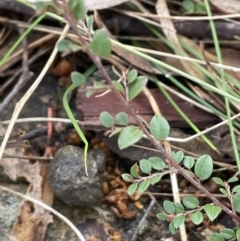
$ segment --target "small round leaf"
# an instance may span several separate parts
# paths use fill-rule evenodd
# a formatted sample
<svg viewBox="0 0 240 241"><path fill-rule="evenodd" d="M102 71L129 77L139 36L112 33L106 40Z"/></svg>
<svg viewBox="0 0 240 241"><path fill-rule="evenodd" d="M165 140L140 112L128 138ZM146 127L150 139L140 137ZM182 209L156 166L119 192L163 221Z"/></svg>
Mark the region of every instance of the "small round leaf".
<svg viewBox="0 0 240 241"><path fill-rule="evenodd" d="M91 15L87 17L87 25L88 29L92 29L93 24L94 20L94 15Z"/></svg>
<svg viewBox="0 0 240 241"><path fill-rule="evenodd" d="M199 157L197 161L196 162L194 170L196 175L199 179L204 180L208 179L211 175L213 170L213 162L211 156L207 155L202 155L204 156Z"/></svg>
<svg viewBox="0 0 240 241"><path fill-rule="evenodd" d="M141 130L134 126L130 126L123 128L123 130L120 134L118 138L118 145L120 149L121 150L126 148L134 144L139 141L142 137L143 133L142 130Z"/></svg>
<svg viewBox="0 0 240 241"><path fill-rule="evenodd" d="M223 209L219 206L211 204L206 204L204 207L204 209L206 213L211 221L215 221L213 220L219 215L222 210Z"/></svg>
<svg viewBox="0 0 240 241"><path fill-rule="evenodd" d="M141 159L139 163L140 165L140 170L144 173L149 174L151 171L151 164L148 160L144 159L142 159L142 161Z"/></svg>
<svg viewBox="0 0 240 241"><path fill-rule="evenodd" d="M236 232L236 235L237 241L240 241L240 228L238 228Z"/></svg>
<svg viewBox="0 0 240 241"><path fill-rule="evenodd" d="M85 76L78 72L74 71L72 72L71 73L71 77L72 83L76 84L74 85L78 85L80 86L84 85L86 80Z"/></svg>
<svg viewBox="0 0 240 241"><path fill-rule="evenodd" d="M227 180L229 181L227 181L228 183L237 182L239 180L235 175L234 177L233 177Z"/></svg>
<svg viewBox="0 0 240 241"><path fill-rule="evenodd" d="M185 156L184 161L183 159L183 164L186 168L191 169L193 166L195 162L193 157L191 156Z"/></svg>
<svg viewBox="0 0 240 241"><path fill-rule="evenodd" d="M185 220L185 216L181 215L179 216L177 216L177 217L173 219L173 224L175 228L176 229L177 229L183 224Z"/></svg>
<svg viewBox="0 0 240 241"><path fill-rule="evenodd" d="M128 173L124 173L123 175L122 173L122 177L124 181L128 182L132 182L133 181L133 177L129 174Z"/></svg>
<svg viewBox="0 0 240 241"><path fill-rule="evenodd" d="M226 228L222 230L221 230L220 234L226 239L228 240L233 238L235 235L235 233L232 229Z"/></svg>
<svg viewBox="0 0 240 241"><path fill-rule="evenodd" d="M184 198L183 201L184 206L190 209L193 209L199 206L199 202L198 199L192 196L188 196Z"/></svg>
<svg viewBox="0 0 240 241"><path fill-rule="evenodd" d="M95 54L100 56L104 58L108 57L110 55L111 51L111 42L106 31L107 30L101 29L97 29L99 30L96 30L93 36L93 41L92 39L91 47L94 53Z"/></svg>
<svg viewBox="0 0 240 241"><path fill-rule="evenodd" d="M138 185L138 183L134 183L132 184L128 187L128 188L127 192L129 196L133 195L137 189Z"/></svg>
<svg viewBox="0 0 240 241"><path fill-rule="evenodd" d="M115 118L116 119L116 123L120 125L127 125L129 121L128 115L124 112L121 112L117 114Z"/></svg>
<svg viewBox="0 0 240 241"><path fill-rule="evenodd" d="M170 222L169 227L169 231L173 234L177 233L176 232L176 230L174 226L173 222L174 221Z"/></svg>
<svg viewBox="0 0 240 241"><path fill-rule="evenodd" d="M150 180L148 179L145 180L139 183L137 190L142 193L146 191L150 184Z"/></svg>
<svg viewBox="0 0 240 241"><path fill-rule="evenodd" d="M156 170L162 170L168 166L164 163L164 161L159 157L151 157L147 160L151 163L152 168L154 168Z"/></svg>
<svg viewBox="0 0 240 241"><path fill-rule="evenodd" d="M72 11L72 15L73 15L75 19L79 20L80 19L84 19L86 15L87 9L86 9L84 0L69 0L68 3L68 8Z"/></svg>
<svg viewBox="0 0 240 241"><path fill-rule="evenodd" d="M131 167L130 172L131 174L134 178L138 178L139 174L138 175L139 167L137 163L136 163Z"/></svg>
<svg viewBox="0 0 240 241"><path fill-rule="evenodd" d="M119 92L124 93L125 92L124 89L123 85L115 80L113 80L112 83Z"/></svg>
<svg viewBox="0 0 240 241"><path fill-rule="evenodd" d="M157 174L159 175L155 175L149 178L150 180L151 185L153 185L160 181L162 177L162 174Z"/></svg>
<svg viewBox="0 0 240 241"><path fill-rule="evenodd" d="M211 233L210 237L211 241L224 241L225 240L223 235L222 235L218 233Z"/></svg>
<svg viewBox="0 0 240 241"><path fill-rule="evenodd" d="M184 212L185 210L182 204L180 203L174 202L175 208L175 209L176 214L179 214Z"/></svg>
<svg viewBox="0 0 240 241"><path fill-rule="evenodd" d="M229 193L225 190L227 189L221 188L218 190L221 192L228 197L229 197Z"/></svg>
<svg viewBox="0 0 240 241"><path fill-rule="evenodd" d="M167 138L169 134L170 130L170 127L167 121L164 117L156 115L151 119L150 124L150 133L157 139L158 139L162 140Z"/></svg>
<svg viewBox="0 0 240 241"><path fill-rule="evenodd" d="M203 214L199 211L196 212L191 215L191 219L194 224L197 225L201 224L203 221Z"/></svg>
<svg viewBox="0 0 240 241"><path fill-rule="evenodd" d="M240 185L237 185L233 187L232 192L235 193L239 191L240 191Z"/></svg>
<svg viewBox="0 0 240 241"><path fill-rule="evenodd" d="M59 52L64 52L69 51L69 46L70 46L72 42L71 41L67 39L64 39L60 41L57 43L57 48Z"/></svg>
<svg viewBox="0 0 240 241"><path fill-rule="evenodd" d="M168 217L168 215L164 213L160 213L156 214L157 218L161 221L166 221Z"/></svg>
<svg viewBox="0 0 240 241"><path fill-rule="evenodd" d="M101 112L100 116L100 120L103 126L107 128L110 128L114 126L114 119L111 114L105 111L103 112Z"/></svg>
<svg viewBox="0 0 240 241"><path fill-rule="evenodd" d="M175 153L175 156L174 161L178 163L180 163L182 160L184 156L184 153L181 151L179 151Z"/></svg>
<svg viewBox="0 0 240 241"><path fill-rule="evenodd" d="M138 74L138 73L136 69L133 69L129 71L127 75L127 79L129 85L131 83L137 78Z"/></svg>
<svg viewBox="0 0 240 241"><path fill-rule="evenodd" d="M225 187L225 185L223 181L223 180L217 177L214 177L212 178L214 182L224 187Z"/></svg>
<svg viewBox="0 0 240 241"><path fill-rule="evenodd" d="M235 195L233 199L233 206L236 210L236 211L240 213L240 191L238 191Z"/></svg>
<svg viewBox="0 0 240 241"><path fill-rule="evenodd" d="M166 212L170 214L174 214L175 212L175 205L171 202L167 200L163 202L163 207Z"/></svg>
<svg viewBox="0 0 240 241"><path fill-rule="evenodd" d="M128 88L129 86L129 99L131 100L135 98L142 90L146 85L148 81L148 79L144 76L139 76L135 81L130 84L129 84Z"/></svg>

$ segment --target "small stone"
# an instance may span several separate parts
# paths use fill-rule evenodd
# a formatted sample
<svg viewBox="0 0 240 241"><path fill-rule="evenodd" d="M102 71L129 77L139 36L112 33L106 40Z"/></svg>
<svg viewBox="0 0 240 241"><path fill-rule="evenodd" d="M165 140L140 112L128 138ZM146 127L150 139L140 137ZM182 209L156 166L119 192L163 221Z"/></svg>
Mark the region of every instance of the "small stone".
<svg viewBox="0 0 240 241"><path fill-rule="evenodd" d="M50 164L49 171L49 182L51 187L56 195L64 202L69 205L78 206L90 206L99 203L99 202L103 196L101 182L101 175L105 169L104 154L99 150L93 150L88 153L87 158L87 164L88 176L86 176L84 164L84 151L80 147L68 145L62 148L58 151L53 159Z"/></svg>

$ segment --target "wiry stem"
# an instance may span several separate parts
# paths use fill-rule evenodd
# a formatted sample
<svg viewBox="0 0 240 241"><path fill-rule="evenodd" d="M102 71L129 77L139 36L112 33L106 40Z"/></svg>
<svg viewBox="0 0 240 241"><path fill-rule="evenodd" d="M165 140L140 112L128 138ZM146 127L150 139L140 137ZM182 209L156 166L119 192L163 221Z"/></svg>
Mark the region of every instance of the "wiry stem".
<svg viewBox="0 0 240 241"><path fill-rule="evenodd" d="M129 113L135 120L137 124L143 132L148 138L149 140L160 152L164 158L167 165L174 167L177 171L180 174L199 190L203 193L210 199L211 199L214 204L219 205L222 209L224 211L230 216L240 223L240 218L238 215L228 208L221 202L216 198L206 189L202 185L196 177L189 176L186 172L184 168L183 168L171 158L169 154L165 150L162 145L161 142L154 139L140 119L137 116L133 109L121 94L115 87L112 83L111 79L106 71L103 66L101 61L99 57L95 55L90 48L86 48L86 52L95 65L96 65L103 76L108 85L112 86L112 89L117 98L122 102ZM64 9L64 18L68 21L70 26L74 32L78 37L80 42L83 46L87 46L84 38L83 38L76 25L76 21L73 17L67 6L66 0L63 0L61 5ZM60 4L55 0L53 1L57 4Z"/></svg>

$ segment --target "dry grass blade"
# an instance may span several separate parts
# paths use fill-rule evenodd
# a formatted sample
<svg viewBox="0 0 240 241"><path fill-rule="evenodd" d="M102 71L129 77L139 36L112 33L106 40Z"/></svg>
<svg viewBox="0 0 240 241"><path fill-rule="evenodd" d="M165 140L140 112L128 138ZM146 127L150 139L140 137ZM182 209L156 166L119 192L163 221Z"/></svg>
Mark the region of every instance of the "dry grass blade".
<svg viewBox="0 0 240 241"><path fill-rule="evenodd" d="M53 50L51 55L48 60L43 69L38 77L29 89L22 98L16 105L10 122L8 127L4 138L2 144L0 148L0 159L1 159L7 143L9 137L14 126L15 122L19 115L23 107L31 95L35 90L48 70L50 66L53 62L58 51L57 48L57 44L56 44ZM58 41L59 41L63 39L67 33L69 29L69 25L67 23L65 27L63 30L62 34L59 38Z"/></svg>
<svg viewBox="0 0 240 241"><path fill-rule="evenodd" d="M176 35L174 26L171 20L165 19L163 19L159 22L165 27L163 31L166 37L170 42L176 46L184 53L184 51L178 41L177 35ZM174 196L174 201L179 203L181 202L180 198L179 193L178 183L176 173L171 173L170 175L172 188L173 198ZM156 10L158 14L158 15L169 16L170 16L170 14L165 0L158 0L156 4ZM183 61L181 61L181 62L185 69L188 73L201 79L203 78L202 74L195 68L194 69L193 65L187 62ZM183 223L179 228L182 241L186 241L187 239L185 224ZM168 141L165 141L164 144L167 153L171 153L171 149L170 145ZM167 29L171 29L173 31L168 31Z"/></svg>

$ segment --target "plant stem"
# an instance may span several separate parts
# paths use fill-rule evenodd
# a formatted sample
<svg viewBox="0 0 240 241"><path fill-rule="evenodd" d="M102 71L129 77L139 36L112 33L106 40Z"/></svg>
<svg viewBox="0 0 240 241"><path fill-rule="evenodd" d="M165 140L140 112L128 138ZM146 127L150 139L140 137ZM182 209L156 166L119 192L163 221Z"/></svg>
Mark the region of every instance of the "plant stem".
<svg viewBox="0 0 240 241"><path fill-rule="evenodd" d="M129 104L121 94L115 87L112 83L111 79L106 71L103 66L99 57L94 55L94 54L90 48L86 48L86 52L102 74L104 78L108 85L112 86L112 90L121 103L123 103L128 112L135 120L137 124L146 136L147 136L149 140L163 156L167 165L176 169L179 174L180 174L187 180L191 183L199 190L203 193L217 205L218 205L230 216L240 223L240 217L235 213L228 208L216 198L206 189L202 185L197 178L192 177L188 175L184 168L183 168L175 162L165 150L160 142L152 137L147 129L140 119L137 116L135 112ZM64 17L69 23L72 29L79 39L80 43L84 46L87 46L85 41L78 29L76 25L76 20L72 16L67 6L66 0L63 0L61 6L64 10ZM148 56L150 61L157 62L160 62ZM123 45L114 41L115 44L119 46L123 46ZM59 3L56 0L52 0L57 4ZM141 56L147 56L143 54L138 54ZM161 63L165 67L166 64ZM229 94L223 93L227 96ZM215 90L216 88L213 89L217 92L220 92ZM130 52L135 52L134 50ZM209 87L206 83L207 87ZM129 49L130 48L124 48Z"/></svg>

